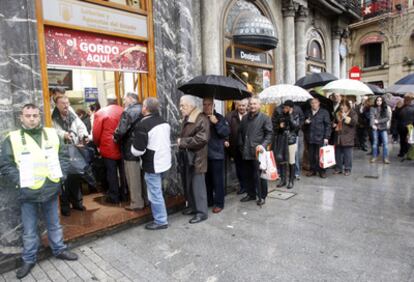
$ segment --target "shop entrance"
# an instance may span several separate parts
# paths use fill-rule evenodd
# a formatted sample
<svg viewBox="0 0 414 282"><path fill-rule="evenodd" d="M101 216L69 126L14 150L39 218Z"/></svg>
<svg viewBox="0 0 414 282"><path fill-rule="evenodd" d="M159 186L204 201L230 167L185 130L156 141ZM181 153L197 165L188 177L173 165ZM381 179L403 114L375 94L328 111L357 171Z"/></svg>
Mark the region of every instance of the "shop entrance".
<svg viewBox="0 0 414 282"><path fill-rule="evenodd" d="M50 97L50 89L59 86L64 88L74 111L83 116L83 120L90 125L88 129L91 133L93 126L93 115L88 116L92 107L98 104L102 107L106 106L108 98L115 99L122 105L122 99L127 92L137 93L140 103L148 96L156 96L156 87L155 50L154 46L152 4L152 0L126 1L111 1L91 0L83 1L61 0L36 0L36 15L44 105L44 118L46 126L52 126L51 112L55 106ZM83 211L72 209L70 216L61 216L65 242L110 229L122 224L148 219L151 212L149 208L138 211L128 211L123 208L129 201L119 204L109 204L104 201L105 189L105 168L98 155L94 169L97 185L91 186L82 179L83 206L87 209ZM179 207L183 202L181 197L167 198L167 208Z"/></svg>

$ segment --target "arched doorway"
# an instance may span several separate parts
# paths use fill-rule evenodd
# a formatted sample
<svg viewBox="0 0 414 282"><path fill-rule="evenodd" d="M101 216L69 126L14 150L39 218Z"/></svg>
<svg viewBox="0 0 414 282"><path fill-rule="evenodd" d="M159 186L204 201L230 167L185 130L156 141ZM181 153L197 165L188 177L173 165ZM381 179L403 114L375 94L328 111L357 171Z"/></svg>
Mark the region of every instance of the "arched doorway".
<svg viewBox="0 0 414 282"><path fill-rule="evenodd" d="M277 45L277 38L274 23L273 25L272 18L265 5L257 1L254 3L244 0L230 1L224 15L223 47L223 51L224 72L225 74L243 82L252 93L257 94L261 92L264 88L268 87L275 82L275 69L274 50ZM232 103L228 103L227 110L232 109Z"/></svg>

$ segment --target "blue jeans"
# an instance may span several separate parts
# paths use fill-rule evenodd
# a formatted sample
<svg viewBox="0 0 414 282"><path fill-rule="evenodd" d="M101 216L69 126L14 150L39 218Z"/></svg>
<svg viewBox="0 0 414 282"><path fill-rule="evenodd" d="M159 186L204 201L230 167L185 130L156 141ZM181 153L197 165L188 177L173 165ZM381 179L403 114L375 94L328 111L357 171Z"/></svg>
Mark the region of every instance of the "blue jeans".
<svg viewBox="0 0 414 282"><path fill-rule="evenodd" d="M389 158L388 157L388 134L387 130L372 130L373 142L372 146L373 152L373 158L377 158L378 156L378 145L379 139L380 137L382 141L383 153L383 159Z"/></svg>
<svg viewBox="0 0 414 282"><path fill-rule="evenodd" d="M300 177L301 173L301 169L303 150L303 139L302 137L298 135L297 140L297 149L295 157L295 175L296 177Z"/></svg>
<svg viewBox="0 0 414 282"><path fill-rule="evenodd" d="M161 174L157 173L149 173L145 172L145 176L144 176L147 186L148 199L151 204L151 208L155 223L161 225L168 224L167 218L167 214L162 188L162 178Z"/></svg>
<svg viewBox="0 0 414 282"><path fill-rule="evenodd" d="M40 241L37 230L38 218L38 208L41 206L47 229L49 246L51 247L52 251L55 256L66 250L66 246L63 242L63 235L62 228L59 221L58 210L58 197L56 196L49 201L41 203L27 202L22 202L21 207L21 216L23 227L23 249L22 258L25 263L35 263L37 259L37 254L40 243Z"/></svg>

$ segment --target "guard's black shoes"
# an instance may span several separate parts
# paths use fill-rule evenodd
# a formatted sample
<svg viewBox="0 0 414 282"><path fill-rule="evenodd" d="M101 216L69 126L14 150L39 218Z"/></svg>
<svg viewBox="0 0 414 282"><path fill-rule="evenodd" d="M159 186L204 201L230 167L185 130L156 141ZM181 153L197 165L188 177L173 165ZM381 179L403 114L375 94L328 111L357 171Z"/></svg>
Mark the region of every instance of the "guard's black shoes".
<svg viewBox="0 0 414 282"><path fill-rule="evenodd" d="M21 279L28 275L33 267L36 265L34 264L23 262L23 265L17 270L16 275L17 279Z"/></svg>
<svg viewBox="0 0 414 282"><path fill-rule="evenodd" d="M239 201L243 202L254 201L256 200L256 197L252 197L248 195L244 197Z"/></svg>
<svg viewBox="0 0 414 282"><path fill-rule="evenodd" d="M150 230L157 230L166 229L168 228L168 224L161 225L154 222L150 222L152 223L149 223L145 225L145 229Z"/></svg>
<svg viewBox="0 0 414 282"><path fill-rule="evenodd" d="M72 252L66 250L64 251L55 257L58 259L72 261L78 260L78 255Z"/></svg>
<svg viewBox="0 0 414 282"><path fill-rule="evenodd" d="M199 223L207 219L207 216L197 215L195 215L189 222L190 224L194 224Z"/></svg>
<svg viewBox="0 0 414 282"><path fill-rule="evenodd" d="M188 208L182 211L183 216L184 215L193 215L196 213L190 208Z"/></svg>
<svg viewBox="0 0 414 282"><path fill-rule="evenodd" d="M247 192L243 190L239 190L238 192L237 190L237 195L245 194Z"/></svg>

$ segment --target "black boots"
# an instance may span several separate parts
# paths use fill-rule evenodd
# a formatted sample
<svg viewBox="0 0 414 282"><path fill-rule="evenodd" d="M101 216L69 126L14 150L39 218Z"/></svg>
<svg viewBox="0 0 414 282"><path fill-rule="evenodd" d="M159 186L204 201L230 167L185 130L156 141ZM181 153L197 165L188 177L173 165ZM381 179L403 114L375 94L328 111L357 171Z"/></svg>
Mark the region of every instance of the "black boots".
<svg viewBox="0 0 414 282"><path fill-rule="evenodd" d="M279 170L280 180L279 184L276 186L279 188L283 187L287 185L287 189L291 189L294 187L295 171L295 164L291 164L287 165L288 164L284 164L279 166ZM287 177L289 174L289 183L287 183ZM288 169L289 171L289 172L287 171Z"/></svg>
<svg viewBox="0 0 414 282"><path fill-rule="evenodd" d="M295 164L289 164L289 182L287 188L288 189L292 189L294 187L295 171Z"/></svg>
<svg viewBox="0 0 414 282"><path fill-rule="evenodd" d="M279 169L280 181L277 185L278 188L283 187L287 185L287 165L283 164L281 165L279 165Z"/></svg>

